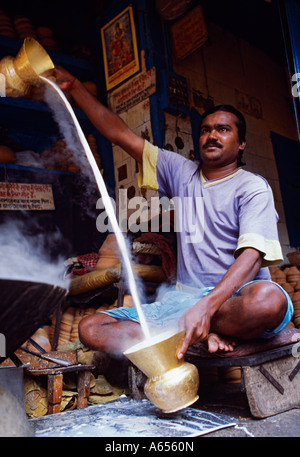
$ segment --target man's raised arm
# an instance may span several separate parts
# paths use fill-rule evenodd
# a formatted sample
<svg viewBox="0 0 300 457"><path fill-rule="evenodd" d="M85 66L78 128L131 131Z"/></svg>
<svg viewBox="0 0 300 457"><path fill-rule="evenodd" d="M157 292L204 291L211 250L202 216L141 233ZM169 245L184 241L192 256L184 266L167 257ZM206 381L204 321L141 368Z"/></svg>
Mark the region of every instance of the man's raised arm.
<svg viewBox="0 0 300 457"><path fill-rule="evenodd" d="M101 134L113 143L118 145L139 162L141 163L144 143L144 139L133 132L124 122L121 118L106 107L93 96L78 79L61 67L57 66L52 72L55 76L57 85L63 90L67 90L72 96L79 108L83 110L89 119Z"/></svg>

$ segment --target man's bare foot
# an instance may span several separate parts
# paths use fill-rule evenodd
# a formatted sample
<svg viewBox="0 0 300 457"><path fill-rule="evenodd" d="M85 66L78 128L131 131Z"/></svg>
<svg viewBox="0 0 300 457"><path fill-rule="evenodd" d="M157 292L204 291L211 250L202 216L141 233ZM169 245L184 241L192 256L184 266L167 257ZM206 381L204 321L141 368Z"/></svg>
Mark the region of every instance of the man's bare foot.
<svg viewBox="0 0 300 457"><path fill-rule="evenodd" d="M227 351L225 352L232 351L233 351L236 345L236 341L229 339L215 333L211 333L208 335L207 342L209 352L213 353L219 351L217 350Z"/></svg>

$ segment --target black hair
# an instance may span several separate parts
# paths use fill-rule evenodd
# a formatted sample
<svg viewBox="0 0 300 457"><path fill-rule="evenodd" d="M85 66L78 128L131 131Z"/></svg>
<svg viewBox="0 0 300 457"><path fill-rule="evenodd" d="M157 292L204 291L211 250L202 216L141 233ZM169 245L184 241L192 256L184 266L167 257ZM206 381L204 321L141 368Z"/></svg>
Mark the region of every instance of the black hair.
<svg viewBox="0 0 300 457"><path fill-rule="evenodd" d="M220 111L229 112L235 115L236 119L236 123L238 130L238 138L241 145L246 139L246 122L244 117L242 113L233 106L224 104L225 105L218 105L211 108L203 113L201 117L200 129L204 119L209 115L213 114ZM242 160L244 150L240 150L238 155L237 162L237 166L239 167L246 164Z"/></svg>

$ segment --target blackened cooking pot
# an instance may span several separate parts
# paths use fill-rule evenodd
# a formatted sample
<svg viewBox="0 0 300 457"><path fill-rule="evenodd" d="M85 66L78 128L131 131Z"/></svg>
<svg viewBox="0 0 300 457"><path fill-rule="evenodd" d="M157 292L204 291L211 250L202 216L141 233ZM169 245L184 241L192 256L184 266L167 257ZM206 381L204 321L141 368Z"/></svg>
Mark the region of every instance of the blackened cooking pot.
<svg viewBox="0 0 300 457"><path fill-rule="evenodd" d="M16 280L4 279L0 279L0 361L14 353L29 337L33 335L38 328L46 322L67 294L67 290L63 287L44 283ZM5 348L2 347L5 340Z"/></svg>

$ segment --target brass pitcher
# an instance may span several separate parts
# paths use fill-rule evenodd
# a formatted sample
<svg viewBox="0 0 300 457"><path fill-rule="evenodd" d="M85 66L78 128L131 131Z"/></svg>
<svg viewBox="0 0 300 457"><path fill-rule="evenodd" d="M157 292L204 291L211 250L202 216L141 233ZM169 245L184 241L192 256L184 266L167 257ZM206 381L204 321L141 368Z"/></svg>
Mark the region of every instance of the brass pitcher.
<svg viewBox="0 0 300 457"><path fill-rule="evenodd" d="M43 82L39 75L55 67L51 59L45 50L35 39L28 37L24 41L22 46L15 58L10 56L2 58L0 62L0 73L4 74L6 85L6 96L16 97L25 96L29 91L31 85L40 84Z"/></svg>
<svg viewBox="0 0 300 457"><path fill-rule="evenodd" d="M197 368L183 359L179 360L176 355L183 340L184 332L176 333L169 331L135 345L124 352L124 355L148 377L144 387L145 394L151 402L165 413L172 413L185 408L194 403L199 398L197 394L199 386L199 376Z"/></svg>

